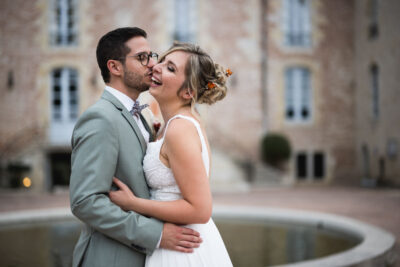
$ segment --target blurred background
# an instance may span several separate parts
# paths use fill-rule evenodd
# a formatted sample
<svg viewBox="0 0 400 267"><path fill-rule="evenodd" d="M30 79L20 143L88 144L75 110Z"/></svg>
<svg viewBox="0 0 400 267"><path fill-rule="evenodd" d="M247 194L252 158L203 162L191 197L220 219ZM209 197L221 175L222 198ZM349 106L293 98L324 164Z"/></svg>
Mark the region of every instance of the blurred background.
<svg viewBox="0 0 400 267"><path fill-rule="evenodd" d="M209 52L215 61L235 72L229 79L229 91L226 99L210 107L198 107L207 126L207 131L213 150L213 190L247 190L249 184L278 184L293 185L307 183L330 184L339 183L369 186L383 185L400 186L400 162L399 155L400 129L400 55L399 0L250 0L246 1L234 0L154 0L116 1L96 0L1 0L0 5L0 90L0 187L11 188L29 186L31 191L44 192L68 186L70 163L70 139L74 124L81 113L99 98L105 88L95 59L95 49L100 36L118 27L137 26L147 30L152 49L161 54L176 40L196 43ZM143 97L148 103L153 101L147 93ZM156 105L152 108L158 116Z"/></svg>
<svg viewBox="0 0 400 267"><path fill-rule="evenodd" d="M228 83L229 90L225 99L212 106L197 106L207 130L213 154L211 186L216 204L279 207L322 211L353 217L385 228L399 237L400 177L400 1L393 0L133 0L0 0L0 212L7 212L32 208L67 207L71 149L70 140L73 128L79 116L102 95L104 84L96 62L95 51L99 38L109 31L119 27L136 26L146 29L152 50L161 54L176 40L198 44L214 58L216 62L233 71ZM151 105L152 112L161 120L157 104L147 92L139 96ZM61 245L69 235L63 230L50 228L62 238L52 243ZM1 250L5 256L9 244L3 242ZM69 260L74 241L70 242L67 254ZM2 232L9 241L10 229ZM303 251L296 246L290 249L298 253ZM31 253L31 245L22 253ZM222 233L228 226L219 227ZM53 266L69 266L60 263Z"/></svg>

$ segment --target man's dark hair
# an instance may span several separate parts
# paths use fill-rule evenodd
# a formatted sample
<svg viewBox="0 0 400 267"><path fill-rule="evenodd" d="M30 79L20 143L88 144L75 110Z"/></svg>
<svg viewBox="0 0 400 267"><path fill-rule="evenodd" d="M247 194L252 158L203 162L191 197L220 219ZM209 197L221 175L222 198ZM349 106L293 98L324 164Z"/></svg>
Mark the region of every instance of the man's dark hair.
<svg viewBox="0 0 400 267"><path fill-rule="evenodd" d="M116 60L120 60L125 61L125 57L131 50L124 44L129 40L134 37L141 36L147 39L147 35L144 30L137 27L125 27L123 28L118 28L105 34L99 41L96 50L96 54L98 65L101 71L101 74L105 83L110 82L110 75L109 71L107 67L107 61L111 59Z"/></svg>

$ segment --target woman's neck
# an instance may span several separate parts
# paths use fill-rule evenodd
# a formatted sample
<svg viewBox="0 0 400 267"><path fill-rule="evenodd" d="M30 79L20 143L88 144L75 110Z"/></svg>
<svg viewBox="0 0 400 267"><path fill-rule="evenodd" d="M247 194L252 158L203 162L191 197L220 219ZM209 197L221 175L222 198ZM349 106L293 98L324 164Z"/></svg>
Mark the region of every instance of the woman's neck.
<svg viewBox="0 0 400 267"><path fill-rule="evenodd" d="M171 103L164 105L160 105L161 115L162 113L163 119L166 122L173 117L178 114L187 115L191 115L191 107L189 106L183 106L179 103L180 104L171 104Z"/></svg>

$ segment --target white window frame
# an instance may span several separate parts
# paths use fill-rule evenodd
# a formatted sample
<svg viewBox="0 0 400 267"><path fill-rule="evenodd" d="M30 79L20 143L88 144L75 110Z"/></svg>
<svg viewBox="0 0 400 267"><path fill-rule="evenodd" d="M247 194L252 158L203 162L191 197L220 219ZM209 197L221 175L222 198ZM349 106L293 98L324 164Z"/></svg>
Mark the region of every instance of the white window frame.
<svg viewBox="0 0 400 267"><path fill-rule="evenodd" d="M284 45L291 47L311 47L311 32L312 34L311 15L310 9L311 7L310 0L283 0L283 21L282 25L284 34Z"/></svg>
<svg viewBox="0 0 400 267"><path fill-rule="evenodd" d="M50 117L51 115L50 123L50 140L52 143L63 144L69 144L73 128L78 118L79 106L79 72L75 69L65 67L63 68L54 68L50 74L50 88L51 92L50 97ZM56 70L60 72L60 77L56 78L55 74ZM54 101L58 99L59 101L60 105L55 105ZM56 85L60 89L57 93L55 89ZM71 86L75 86L75 90L71 90Z"/></svg>
<svg viewBox="0 0 400 267"><path fill-rule="evenodd" d="M78 0L51 0L50 19L50 44L54 46L76 46L78 43ZM69 14L69 8L73 10L72 14ZM70 36L74 36L71 41Z"/></svg>
<svg viewBox="0 0 400 267"><path fill-rule="evenodd" d="M172 16L173 22L172 36L173 40L184 42L196 42L196 26L197 18L196 20L197 14L196 12L197 8L197 0L172 0L173 12Z"/></svg>
<svg viewBox="0 0 400 267"><path fill-rule="evenodd" d="M291 122L296 122L300 123L309 122L312 120L313 112L312 106L313 100L313 96L311 84L311 73L308 68L300 67L290 67L285 70L284 76L285 80L285 117L286 121ZM302 114L302 108L306 108L308 112L308 116L304 117ZM288 116L288 110L293 110L293 116L291 117Z"/></svg>

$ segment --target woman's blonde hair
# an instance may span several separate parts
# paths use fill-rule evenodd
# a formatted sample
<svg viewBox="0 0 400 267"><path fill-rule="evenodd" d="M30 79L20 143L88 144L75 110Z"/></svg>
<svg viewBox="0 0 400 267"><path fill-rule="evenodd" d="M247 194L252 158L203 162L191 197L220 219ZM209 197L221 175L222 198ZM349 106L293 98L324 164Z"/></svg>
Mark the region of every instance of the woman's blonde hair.
<svg viewBox="0 0 400 267"><path fill-rule="evenodd" d="M175 51L182 51L190 54L185 69L185 80L178 92L178 96L184 88L189 88L193 96L191 104L193 108L195 103L211 105L225 97L227 91L226 82L227 78L226 71L219 65L213 62L210 56L202 50L199 46L188 43L174 42L173 46L169 49L160 57L160 61L164 60L165 56Z"/></svg>

